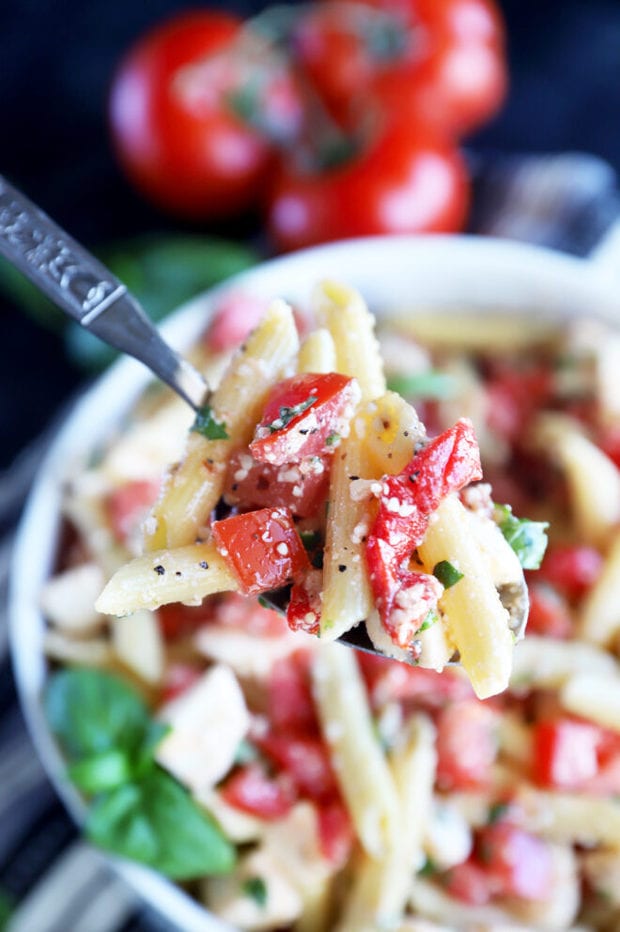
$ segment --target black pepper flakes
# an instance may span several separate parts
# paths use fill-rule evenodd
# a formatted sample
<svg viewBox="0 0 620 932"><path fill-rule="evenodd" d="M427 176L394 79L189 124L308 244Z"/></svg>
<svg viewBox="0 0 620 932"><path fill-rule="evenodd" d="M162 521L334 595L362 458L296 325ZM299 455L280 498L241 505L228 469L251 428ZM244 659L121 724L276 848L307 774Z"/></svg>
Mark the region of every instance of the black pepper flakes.
<svg viewBox="0 0 620 932"><path fill-rule="evenodd" d="M163 565L159 564L154 566L154 572L159 575L164 575L166 571Z"/></svg>
<svg viewBox="0 0 620 932"><path fill-rule="evenodd" d="M356 475L350 475L349 478L350 481L355 481L359 480L360 477Z"/></svg>
<svg viewBox="0 0 620 932"><path fill-rule="evenodd" d="M205 560L201 561L200 560L199 567L206 570L209 566L207 561Z"/></svg>
<svg viewBox="0 0 620 932"><path fill-rule="evenodd" d="M340 564L338 567L339 572L343 573L344 572L347 570L347 566L344 564Z"/></svg>

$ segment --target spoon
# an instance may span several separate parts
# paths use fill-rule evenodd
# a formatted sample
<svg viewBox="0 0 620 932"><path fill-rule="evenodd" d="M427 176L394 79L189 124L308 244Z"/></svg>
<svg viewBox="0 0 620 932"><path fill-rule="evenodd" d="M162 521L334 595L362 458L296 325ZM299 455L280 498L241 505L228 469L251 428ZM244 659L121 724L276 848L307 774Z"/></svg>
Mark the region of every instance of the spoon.
<svg viewBox="0 0 620 932"><path fill-rule="evenodd" d="M207 402L211 390L202 375L165 342L136 299L118 278L0 174L0 253L69 316L109 345L137 359L197 411ZM528 613L528 599L525 581L517 581L500 592L500 597L509 614L508 624L516 639L523 637ZM362 622L337 639L359 650L384 656L372 643ZM278 609L277 599L267 595L265 599Z"/></svg>

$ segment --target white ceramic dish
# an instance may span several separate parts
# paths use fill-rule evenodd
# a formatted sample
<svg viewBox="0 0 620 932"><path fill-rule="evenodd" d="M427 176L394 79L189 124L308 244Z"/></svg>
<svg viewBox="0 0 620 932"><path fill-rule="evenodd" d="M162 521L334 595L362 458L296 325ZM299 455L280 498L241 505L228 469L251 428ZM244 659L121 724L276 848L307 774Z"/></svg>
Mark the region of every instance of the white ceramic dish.
<svg viewBox="0 0 620 932"><path fill-rule="evenodd" d="M558 318L589 313L620 323L620 288L605 264L572 258L546 250L503 241L466 237L395 237L350 241L317 248L268 262L184 306L166 325L163 332L173 345L183 349L204 326L219 294L233 286L267 297L278 295L293 300L306 300L314 283L322 278L334 277L358 287L377 315L384 311L408 312L418 307L442 311L458 308L493 314L519 311L532 317L544 313ZM63 778L63 762L42 714L40 699L46 676L46 662L41 648L45 623L38 606L38 593L54 565L58 538L63 478L73 461L101 445L149 381L149 374L137 362L122 360L77 403L44 460L24 514L15 548L10 599L10 626L15 671L23 708L35 745L50 776L72 813L80 819L80 799ZM186 932L221 932L228 927L210 915L172 883L137 865L114 861L119 872L141 896ZM601 253L608 260L609 249Z"/></svg>

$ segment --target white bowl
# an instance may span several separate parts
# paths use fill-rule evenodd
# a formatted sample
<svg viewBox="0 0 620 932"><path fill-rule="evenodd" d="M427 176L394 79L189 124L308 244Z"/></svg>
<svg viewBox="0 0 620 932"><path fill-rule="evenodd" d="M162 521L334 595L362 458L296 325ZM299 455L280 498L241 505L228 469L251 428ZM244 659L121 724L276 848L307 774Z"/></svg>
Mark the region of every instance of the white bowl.
<svg viewBox="0 0 620 932"><path fill-rule="evenodd" d="M187 304L166 323L163 333L174 346L183 349L202 330L219 295L230 288L240 286L262 297L281 296L293 301L306 300L313 285L322 278L334 277L359 288L375 313L415 310L416 306L440 312L457 308L492 314L520 311L527 316L550 315L561 318L577 315L597 315L609 321L620 321L620 289L612 276L592 263L538 248L502 241L470 237L390 237L350 241L324 246L267 262ZM38 594L54 566L59 535L63 478L74 462L103 443L149 381L149 373L132 359L119 362L77 403L42 464L23 516L15 548L10 597L10 632L17 685L32 738L53 783L78 821L82 810L79 797L63 777L63 760L43 716L41 697L46 677L46 662L42 647L45 623L40 611ZM176 886L147 868L114 859L114 866L144 899L187 932L220 932L229 927L213 917Z"/></svg>

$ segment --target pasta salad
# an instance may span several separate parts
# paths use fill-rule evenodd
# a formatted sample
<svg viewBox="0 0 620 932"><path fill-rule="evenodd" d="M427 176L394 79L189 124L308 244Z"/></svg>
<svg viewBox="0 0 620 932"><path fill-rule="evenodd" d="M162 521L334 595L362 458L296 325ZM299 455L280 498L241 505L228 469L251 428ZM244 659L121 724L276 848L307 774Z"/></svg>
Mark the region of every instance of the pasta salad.
<svg viewBox="0 0 620 932"><path fill-rule="evenodd" d="M305 585L301 631L253 597L238 594L244 571L227 561L228 536L212 545L202 539L213 510L216 527L238 516L240 502L262 491L254 471L257 447L228 454L231 427L247 416L251 443L273 452L281 441L277 419L299 425L312 409L305 395L280 398L265 418L264 364L249 362L247 349L266 336L260 326L247 340L234 387L235 416L219 407L218 390L199 424L178 400L145 398L142 409L97 460L71 480L66 497L67 535L62 566L43 592L49 657L62 667L51 674L46 697L47 716L67 755L70 777L90 800L85 830L98 845L155 867L181 882L211 911L235 928L356 931L615 929L620 921L620 679L617 659L620 495L620 414L614 382L620 348L618 337L589 322L561 330L547 323L415 315L383 322L378 333L386 372L369 364L379 356L359 343L365 309L358 295L330 284L316 298L320 326L301 342L282 346L281 332L270 352L297 356L296 374L274 363L279 379L338 372L356 381L337 384L342 406L326 426L317 415L320 453L309 447L303 457L331 457L327 490L324 469L284 476L274 461L269 493L300 499L294 525L304 548L295 557L283 527L285 578L298 558L307 572L322 573L320 612ZM486 484L477 480L443 494L414 549L419 570L442 586L420 625L395 640L375 601L369 575L353 586L350 575L364 570L351 548L369 542L368 514L381 515L382 477L411 468L412 446L441 451L440 437L468 437L471 421L497 507ZM530 579L529 635L513 650L509 615L497 592L518 585L522 568L537 562L547 521L552 539L540 571ZM368 630L392 653L415 651L417 666L397 663L334 644L341 614L372 620ZM463 583L482 576L488 583L490 626L479 640L457 633ZM230 378L226 329L218 317L196 353L213 382ZM215 491L177 481L187 464L211 477ZM218 585L205 593L195 568L205 560ZM382 520L405 518L398 495ZM249 572L254 581L260 572L273 572L259 557ZM273 511L273 498L253 501L254 511ZM225 451L204 460L204 441ZM291 319L278 304L268 314ZM462 665L445 667L458 649ZM255 358L271 358L263 341Z"/></svg>

